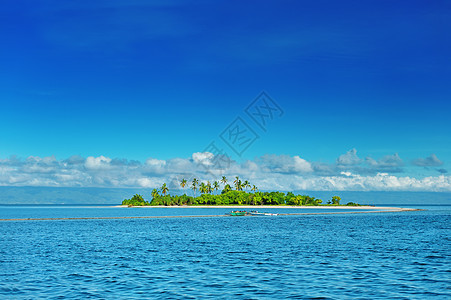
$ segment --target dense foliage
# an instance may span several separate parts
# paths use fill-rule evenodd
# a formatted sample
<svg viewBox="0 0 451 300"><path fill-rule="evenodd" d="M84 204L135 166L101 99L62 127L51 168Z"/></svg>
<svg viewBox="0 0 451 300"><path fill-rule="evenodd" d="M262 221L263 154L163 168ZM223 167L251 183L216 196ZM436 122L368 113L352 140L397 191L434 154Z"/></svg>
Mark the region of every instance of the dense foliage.
<svg viewBox="0 0 451 300"><path fill-rule="evenodd" d="M317 199L313 197L302 195L294 195L293 193L273 192L260 192L250 193L243 191L237 191L231 190L217 195L209 194L203 194L197 197L192 197L185 194L180 196L176 195L175 196L169 195L159 195L153 198L150 205L163 205L167 206L176 205L318 205L323 202L321 199Z"/></svg>
<svg viewBox="0 0 451 300"><path fill-rule="evenodd" d="M150 203L144 200L144 199L142 195L135 194L131 199L126 199L122 201L122 205L133 206L146 206L150 205Z"/></svg>
<svg viewBox="0 0 451 300"><path fill-rule="evenodd" d="M131 199L125 199L121 205L134 206L169 206L192 205L292 205L299 206L304 205L317 206L322 204L322 200L305 195L296 195L291 192L286 193L280 192L260 192L255 185L251 186L248 180L243 182L236 176L233 187L227 183L227 178L223 176L220 181L214 181L212 185L209 181L200 183L198 179L194 178L189 188L193 190L193 196L184 195L170 195L168 186L164 183L160 189L154 189L151 194L152 198L150 202L145 201L143 196L135 194ZM337 196L333 196L327 203L327 205L340 205L341 198ZM187 181L183 178L179 184L183 188L188 187ZM348 206L357 206L358 204L349 201ZM198 189L202 195L195 196ZM221 193L219 192L221 182L223 186ZM250 188L252 192L243 191L247 188Z"/></svg>

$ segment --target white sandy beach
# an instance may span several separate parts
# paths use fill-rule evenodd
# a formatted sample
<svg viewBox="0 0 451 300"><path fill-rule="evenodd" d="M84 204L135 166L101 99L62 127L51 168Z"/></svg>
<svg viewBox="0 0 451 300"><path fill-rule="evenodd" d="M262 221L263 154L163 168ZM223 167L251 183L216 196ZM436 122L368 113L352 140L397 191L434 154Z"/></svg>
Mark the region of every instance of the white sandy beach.
<svg viewBox="0 0 451 300"><path fill-rule="evenodd" d="M372 206L300 206L278 205L263 205L259 206L255 205L198 205L190 206L184 205L186 206L133 206L133 208L219 208L242 209L253 209L253 210L274 208L289 209L326 209L324 210L333 209L358 210L369 210L392 211L415 211L419 209L406 208L394 207ZM128 208L128 206L124 205L113 206L116 207L123 207Z"/></svg>

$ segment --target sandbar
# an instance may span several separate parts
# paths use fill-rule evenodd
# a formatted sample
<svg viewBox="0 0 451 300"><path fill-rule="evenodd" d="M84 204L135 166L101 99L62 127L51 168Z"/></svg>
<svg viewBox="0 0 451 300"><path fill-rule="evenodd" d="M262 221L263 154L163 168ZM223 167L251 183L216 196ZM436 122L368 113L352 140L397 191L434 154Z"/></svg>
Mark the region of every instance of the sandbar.
<svg viewBox="0 0 451 300"><path fill-rule="evenodd" d="M416 211L421 209L395 207L371 206L366 205L356 206L302 206L280 205L185 205L181 206L131 206L131 208L219 208L242 209L251 209L255 210L262 209L270 209L274 208L279 209L335 209L356 210L371 210L394 211ZM113 207L117 207L130 208L126 205L119 205Z"/></svg>
<svg viewBox="0 0 451 300"><path fill-rule="evenodd" d="M251 208L255 209L258 208L304 208L335 209L349 209L354 211L316 212L288 213L280 213L276 215L283 216L308 215L348 214L367 213L401 212L410 211L421 211L422 209L405 208L395 207L356 206L351 207L343 206L270 206L265 206L135 206L141 208L145 207L150 208L236 208L234 209ZM68 220L99 220L122 219L147 219L170 218L196 218L229 217L231 216L224 214L222 215L197 215L175 216L128 216L106 217L79 217L45 218L22 218L0 219L0 221L52 221L61 220L59 221ZM129 207L120 205L114 207ZM256 217L254 216L244 216L247 217Z"/></svg>

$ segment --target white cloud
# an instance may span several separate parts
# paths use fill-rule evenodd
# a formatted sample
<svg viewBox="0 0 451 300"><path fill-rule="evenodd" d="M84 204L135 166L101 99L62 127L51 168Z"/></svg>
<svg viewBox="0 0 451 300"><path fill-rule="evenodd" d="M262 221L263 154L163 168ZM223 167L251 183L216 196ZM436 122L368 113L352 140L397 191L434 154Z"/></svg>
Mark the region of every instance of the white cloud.
<svg viewBox="0 0 451 300"><path fill-rule="evenodd" d="M85 167L89 169L106 169L110 167L111 158L106 157L102 156L96 157L90 156L86 159L85 163Z"/></svg>
<svg viewBox="0 0 451 300"><path fill-rule="evenodd" d="M151 180L153 179L143 177L138 179L137 182L140 187L148 188L152 188L158 185L157 184L155 181Z"/></svg>
<svg viewBox="0 0 451 300"><path fill-rule="evenodd" d="M288 180L285 185L290 185L295 190L343 190L366 191L451 191L451 176L443 176L445 175L427 177L422 179L415 178L407 176L399 177L383 173L379 173L374 176L365 176L346 173L345 176L326 176L322 177L318 176L286 178L278 178L277 181L284 180Z"/></svg>
<svg viewBox="0 0 451 300"><path fill-rule="evenodd" d="M146 160L146 162L145 167L148 172L151 172L163 174L165 173L165 171L167 163L165 160L161 160L153 158L150 158Z"/></svg>
<svg viewBox="0 0 451 300"><path fill-rule="evenodd" d="M245 161L242 165L242 168L251 172L255 172L259 171L259 167L257 163L247 160L249 161Z"/></svg>
<svg viewBox="0 0 451 300"><path fill-rule="evenodd" d="M43 157L43 158L36 156L30 156L27 158L27 162L34 163L38 163L42 164L49 165L55 162L56 162L56 157L52 155L53 156L47 157Z"/></svg>
<svg viewBox="0 0 451 300"><path fill-rule="evenodd" d="M183 178L189 179L195 176L201 180L217 180L224 174L230 179L238 176L256 185L261 189L302 190L398 190L451 191L451 176L444 174L423 178L417 178L410 176L394 176L391 171L402 165L402 161L397 154L383 157L377 161L368 158L368 170L382 170L377 173L366 172L363 166L356 167L350 164L347 169L339 168L334 164L312 163L298 156L278 155L267 155L240 163L232 161L229 168L222 173L212 165L214 157L212 153L204 152L193 153L192 158L177 158L166 160L150 158L144 163L122 159L112 159L104 156L83 158L79 157L73 157L63 160L58 160L54 157L41 158L33 156L23 160L14 157L0 160L0 186L45 186L78 187L139 187L152 188L161 186L163 182L170 183L172 179L176 179L174 186ZM208 168L201 164L209 161L213 175L208 173Z"/></svg>
<svg viewBox="0 0 451 300"><path fill-rule="evenodd" d="M149 158L146 160L146 164L149 166L154 167L164 167L166 165L166 161L164 160L160 160L153 158Z"/></svg>
<svg viewBox="0 0 451 300"><path fill-rule="evenodd" d="M303 159L298 156L293 156L294 164L293 168L296 172L307 173L308 173L313 171L312 167L310 163Z"/></svg>
<svg viewBox="0 0 451 300"><path fill-rule="evenodd" d="M192 154L192 158L193 160L196 164L200 164L208 166L213 164L211 160L215 157L214 156L212 153L208 152L197 152Z"/></svg>
<svg viewBox="0 0 451 300"><path fill-rule="evenodd" d="M166 165L167 169L172 171L175 173L186 173L188 169L189 170L192 170L193 168L193 163L191 160L182 158L176 158L168 160Z"/></svg>
<svg viewBox="0 0 451 300"><path fill-rule="evenodd" d="M404 165L403 161L398 154L399 153L396 153L392 155L387 155L377 160L374 159L370 157L367 157L366 160L367 164L375 171L381 172L385 172L398 173L403 171L401 167Z"/></svg>
<svg viewBox="0 0 451 300"><path fill-rule="evenodd" d="M85 161L86 160L82 157L78 155L74 155L63 161L61 161L65 164L74 165L83 164Z"/></svg>
<svg viewBox="0 0 451 300"><path fill-rule="evenodd" d="M348 152L339 156L336 161L337 165L342 165L344 166L355 165L359 164L363 161L357 155L357 151L355 148L348 151Z"/></svg>
<svg viewBox="0 0 451 300"><path fill-rule="evenodd" d="M417 166L430 167L437 167L443 165L443 162L440 160L438 158L435 154L431 154L429 157L423 158L419 158L415 159L412 163Z"/></svg>
<svg viewBox="0 0 451 300"><path fill-rule="evenodd" d="M256 162L260 167L262 171L266 172L285 173L289 174L300 173L308 173L313 171L311 164L307 161L297 156L292 157L287 155L282 155L268 154L259 158Z"/></svg>

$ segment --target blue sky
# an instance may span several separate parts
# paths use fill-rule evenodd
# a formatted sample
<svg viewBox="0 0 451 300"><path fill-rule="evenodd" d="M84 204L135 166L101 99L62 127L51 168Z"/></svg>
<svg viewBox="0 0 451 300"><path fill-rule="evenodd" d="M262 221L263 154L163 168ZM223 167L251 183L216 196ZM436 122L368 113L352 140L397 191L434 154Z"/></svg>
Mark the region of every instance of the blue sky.
<svg viewBox="0 0 451 300"><path fill-rule="evenodd" d="M436 189L450 190L451 132L449 122L451 87L451 44L450 31L451 3L443 1L249 1L244 4L239 1L94 1L84 3L55 1L5 1L0 14L0 127L0 185L103 186L136 186L140 177L146 188L160 183L161 179L184 171L168 163L178 159L196 163L195 153L201 152L213 140L233 159L236 169L229 169L230 175L248 175L265 185L289 179L292 184L281 188L320 188L328 178L334 182L330 188L339 187L337 181L362 176L370 180L380 174L419 181L429 177ZM260 137L238 157L219 136L237 117L241 117ZM264 131L245 113L245 109L262 91L266 91L284 113L270 121ZM101 164L122 161L121 176L107 179L103 172L89 173L89 156ZM98 179L91 181L61 181L61 174L74 176L74 170ZM67 158L81 156L80 167L68 170L64 165ZM165 162L164 171L149 170L149 158ZM144 169L137 174L130 171L130 161L137 160ZM136 176L137 182L124 182L125 174ZM251 175L248 162L256 163L257 168ZM369 185L368 189L384 189L384 185ZM358 185L343 185L342 189L355 189ZM47 165L46 170L36 169L36 164ZM308 163L310 167L303 165L296 157ZM402 189L409 190L413 185L404 185ZM312 186L297 183L310 181Z"/></svg>

